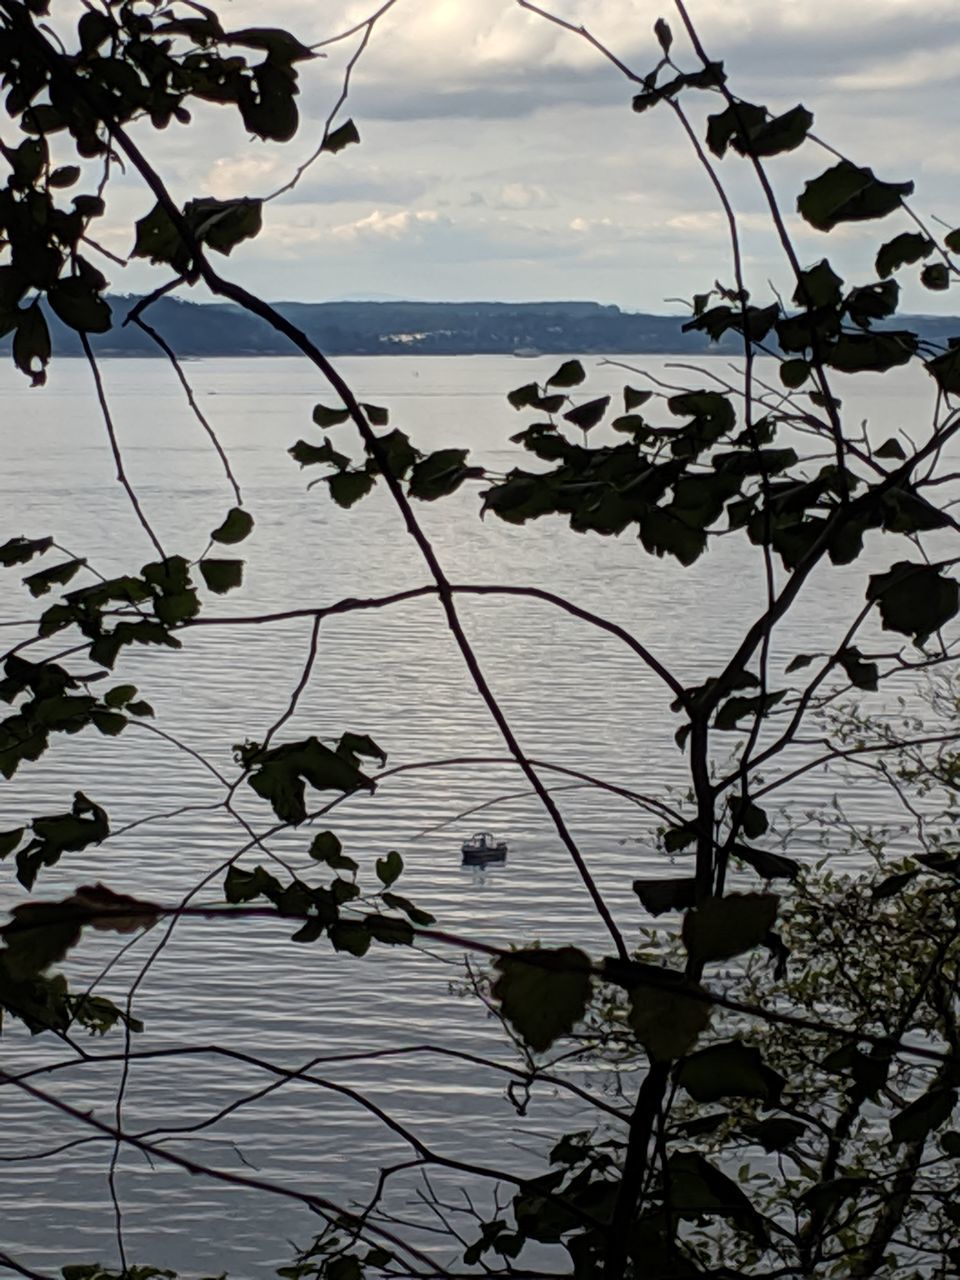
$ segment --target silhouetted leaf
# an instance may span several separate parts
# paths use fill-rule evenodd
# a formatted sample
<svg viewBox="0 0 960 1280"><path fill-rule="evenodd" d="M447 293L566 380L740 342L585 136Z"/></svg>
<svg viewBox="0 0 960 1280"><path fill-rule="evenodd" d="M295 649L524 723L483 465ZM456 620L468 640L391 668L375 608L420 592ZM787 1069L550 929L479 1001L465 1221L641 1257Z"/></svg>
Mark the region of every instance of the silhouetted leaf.
<svg viewBox="0 0 960 1280"><path fill-rule="evenodd" d="M372 939L372 935L363 923L350 920L340 920L330 926L328 931L330 939L335 949L339 951L344 951L357 957L363 957L369 949Z"/></svg>
<svg viewBox="0 0 960 1280"><path fill-rule="evenodd" d="M281 892L280 882L262 867L258 866L251 872L233 865L227 871L224 886L224 894L226 901L232 904L239 904L252 901L263 895L271 899Z"/></svg>
<svg viewBox="0 0 960 1280"><path fill-rule="evenodd" d="M82 332L104 333L110 330L112 322L111 308L86 279L78 276L62 278L48 290L47 295L50 307L62 322L72 329Z"/></svg>
<svg viewBox="0 0 960 1280"><path fill-rule="evenodd" d="M416 463L411 472L409 484L410 495L422 501L431 501L454 492L466 479L478 477L483 474L482 468L466 466L468 451L461 449L443 449L430 454Z"/></svg>
<svg viewBox="0 0 960 1280"><path fill-rule="evenodd" d="M254 238L262 228L262 200L246 197L221 200L211 197L191 200L184 207L184 218L198 241L225 255L229 255L236 245L247 239Z"/></svg>
<svg viewBox="0 0 960 1280"><path fill-rule="evenodd" d="M346 422L351 417L347 408L334 409L317 403L312 412L312 419L314 423L322 428L326 428Z"/></svg>
<svg viewBox="0 0 960 1280"><path fill-rule="evenodd" d="M895 1145L911 1142L922 1142L931 1133L950 1119L957 1104L957 1090L934 1086L890 1120L891 1141Z"/></svg>
<svg viewBox="0 0 960 1280"><path fill-rule="evenodd" d="M603 396L575 407L563 415L564 419L583 431L588 431L598 424L602 419L610 402L610 396Z"/></svg>
<svg viewBox="0 0 960 1280"><path fill-rule="evenodd" d="M0 547L0 564L7 567L28 562L36 555L45 553L53 544L53 540L50 536L38 539L28 539L22 536L18 536L10 539Z"/></svg>
<svg viewBox="0 0 960 1280"><path fill-rule="evenodd" d="M47 593L55 585L66 585L86 563L86 559L77 558L27 576L22 580L34 598Z"/></svg>
<svg viewBox="0 0 960 1280"><path fill-rule="evenodd" d="M7 857L20 844L25 828L21 827L0 833L0 859Z"/></svg>
<svg viewBox="0 0 960 1280"><path fill-rule="evenodd" d="M375 485L375 478L366 471L358 470L356 471L339 471L324 478L329 488L330 496L338 506L348 509L368 494Z"/></svg>
<svg viewBox="0 0 960 1280"><path fill-rule="evenodd" d="M761 1247L765 1247L769 1241L764 1219L753 1206L747 1197L734 1182L699 1154L689 1151L674 1151L668 1158L667 1166L670 1182L670 1208L678 1217L699 1219L704 1216L721 1216L731 1218L737 1225L750 1232Z"/></svg>
<svg viewBox="0 0 960 1280"><path fill-rule="evenodd" d="M784 1116L777 1116L740 1126L740 1131L745 1137L761 1146L768 1153L779 1152L788 1149L805 1134L807 1127L804 1122Z"/></svg>
<svg viewBox="0 0 960 1280"><path fill-rule="evenodd" d="M34 301L27 307L16 312L16 327L13 338L12 351L15 364L24 373L31 377L33 385L42 385L45 380L45 370L51 355L51 340L47 323L38 302Z"/></svg>
<svg viewBox="0 0 960 1280"><path fill-rule="evenodd" d="M498 957L493 964L499 975L492 988L492 994L500 1005L505 1018L528 1046L538 1052L546 1050L561 1036L569 1032L585 1014L592 989L589 958L581 951L571 946L557 949L528 950Z"/></svg>
<svg viewBox="0 0 960 1280"><path fill-rule="evenodd" d="M329 831L325 831L315 836L308 851L311 858L324 863L333 869L354 872L359 868L355 860L342 853L342 844L336 835Z"/></svg>
<svg viewBox="0 0 960 1280"><path fill-rule="evenodd" d="M918 340L916 335L908 331L843 334L825 354L826 363L839 371L849 373L868 371L882 372L908 363L917 351Z"/></svg>
<svg viewBox="0 0 960 1280"><path fill-rule="evenodd" d="M941 391L950 394L960 394L960 347L955 347L943 354L930 360L924 362L927 370L935 379Z"/></svg>
<svg viewBox="0 0 960 1280"><path fill-rule="evenodd" d="M251 532L254 526L253 517L243 508L235 507L230 509L222 524L210 534L212 540L221 544L234 545L244 540Z"/></svg>
<svg viewBox="0 0 960 1280"><path fill-rule="evenodd" d="M776 1104L786 1083L784 1077L766 1065L759 1050L736 1039L728 1041L711 1045L688 1056L677 1068L677 1081L697 1102L706 1103L729 1097L757 1098L768 1104Z"/></svg>
<svg viewBox="0 0 960 1280"><path fill-rule="evenodd" d="M56 865L64 853L81 851L92 844L98 844L109 835L109 822L104 810L86 797L82 792L77 790L69 813L36 818L31 822L32 838L17 854L17 878L25 888L31 889L41 868ZM124 723L123 717L116 717Z"/></svg>
<svg viewBox="0 0 960 1280"><path fill-rule="evenodd" d="M386 426L389 420L389 412L386 408L366 403L361 403L360 407L370 425L379 427Z"/></svg>
<svg viewBox="0 0 960 1280"><path fill-rule="evenodd" d="M654 35L665 55L668 54L673 42L673 38L671 30L666 20L662 18L658 18L654 25Z"/></svg>
<svg viewBox="0 0 960 1280"><path fill-rule="evenodd" d="M810 367L807 362L801 359L783 360L779 366L779 376L783 385L789 389L797 389L807 380L810 374Z"/></svg>
<svg viewBox="0 0 960 1280"><path fill-rule="evenodd" d="M384 886L388 888L399 878L403 870L403 859L397 851L390 851L385 857L376 859L375 868L378 878Z"/></svg>
<svg viewBox="0 0 960 1280"><path fill-rule="evenodd" d="M638 879L633 882L633 888L646 910L655 916L670 910L682 911L694 905L696 893L696 880L692 877L676 877L661 879Z"/></svg>
<svg viewBox="0 0 960 1280"><path fill-rule="evenodd" d="M786 673L790 673L808 666L814 661L814 657L810 655L802 654L794 657L790 662L785 669Z"/></svg>
<svg viewBox="0 0 960 1280"><path fill-rule="evenodd" d="M652 1060L669 1061L680 1057L689 1050L709 1023L711 1016L711 1007L708 1001L697 997L707 994L698 984L682 981L674 985L662 987L637 983L629 989L629 1024Z"/></svg>
<svg viewBox="0 0 960 1280"><path fill-rule="evenodd" d="M248 779L249 784L259 795L268 800L280 820L297 825L306 819L305 781L318 790L332 790L348 793L359 788L372 788L372 782L351 762L322 744L313 736L302 741L255 753L249 760L250 766L255 766Z"/></svg>
<svg viewBox="0 0 960 1280"><path fill-rule="evenodd" d="M883 628L913 637L921 645L928 636L954 617L960 607L960 591L955 580L939 572L938 566L903 561L895 563L887 573L870 575L866 599L877 601Z"/></svg>
<svg viewBox="0 0 960 1280"><path fill-rule="evenodd" d="M321 147L322 151L336 154L349 145L360 143L360 134L353 120L349 119L342 125L326 134Z"/></svg>
<svg viewBox="0 0 960 1280"><path fill-rule="evenodd" d="M843 649L838 656L838 660L849 680L855 687L871 691L876 691L878 687L879 669L876 663L864 661L859 649L855 646L850 646Z"/></svg>
<svg viewBox="0 0 960 1280"><path fill-rule="evenodd" d="M890 438L874 451L874 457L891 459L901 461L906 459L906 454L902 446L896 438Z"/></svg>
<svg viewBox="0 0 960 1280"><path fill-rule="evenodd" d="M797 202L797 208L802 217L818 230L827 231L842 222L868 220L886 216L900 206L903 197L912 194L915 185L911 182L889 183L878 180L869 168L861 168L844 159L807 184Z"/></svg>
<svg viewBox="0 0 960 1280"><path fill-rule="evenodd" d="M763 942L776 918L779 899L775 894L730 894L725 897L710 899L685 915L682 932L683 941L693 962L706 962L731 958Z"/></svg>
<svg viewBox="0 0 960 1280"><path fill-rule="evenodd" d="M933 241L924 235L914 232L903 232L881 246L877 254L875 266L878 275L882 278L888 277L902 266L914 264L929 255L935 247Z"/></svg>
<svg viewBox="0 0 960 1280"><path fill-rule="evenodd" d="M921 271L920 280L923 286L934 291L944 291L950 288L951 278L949 268L943 263L927 264Z"/></svg>
<svg viewBox="0 0 960 1280"><path fill-rule="evenodd" d="M654 392L645 390L638 390L626 385L623 390L623 395L625 412L629 414L635 409L644 405L652 398Z"/></svg>
<svg viewBox="0 0 960 1280"><path fill-rule="evenodd" d="M223 594L242 585L244 561L233 559L217 559L205 558L199 562L199 568L207 588L217 594Z"/></svg>
<svg viewBox="0 0 960 1280"><path fill-rule="evenodd" d="M896 895L899 891L916 878L919 873L918 869L914 869L894 874L886 878L872 890L871 896L876 900L881 900Z"/></svg>
<svg viewBox="0 0 960 1280"><path fill-rule="evenodd" d="M766 880L780 878L792 880L798 876L801 868L799 863L789 857L769 851L757 849L738 841L733 847L733 851L737 857L751 866Z"/></svg>

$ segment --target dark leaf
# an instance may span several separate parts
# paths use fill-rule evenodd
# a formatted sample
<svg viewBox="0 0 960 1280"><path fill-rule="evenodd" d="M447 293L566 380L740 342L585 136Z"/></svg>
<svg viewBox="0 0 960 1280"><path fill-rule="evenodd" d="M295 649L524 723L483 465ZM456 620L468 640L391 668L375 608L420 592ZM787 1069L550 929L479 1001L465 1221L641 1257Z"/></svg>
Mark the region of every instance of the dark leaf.
<svg viewBox="0 0 960 1280"><path fill-rule="evenodd" d="M315 860L322 862L334 869L355 872L358 868L356 861L342 853L342 844L334 833L327 831L320 833L314 837L309 850L309 856Z"/></svg>
<svg viewBox="0 0 960 1280"><path fill-rule="evenodd" d="M337 753L344 756L355 764L359 764L359 757L377 760L381 766L385 765L387 760L387 754L369 735L346 732L340 738L337 745Z"/></svg>
<svg viewBox="0 0 960 1280"><path fill-rule="evenodd" d="M563 419L585 432L590 430L602 420L610 401L610 396L604 396L577 406L563 415Z"/></svg>
<svg viewBox="0 0 960 1280"><path fill-rule="evenodd" d="M696 894L696 879L690 877L659 879L638 879L633 882L633 888L645 909L655 916L671 910L682 911L694 906Z"/></svg>
<svg viewBox="0 0 960 1280"><path fill-rule="evenodd" d="M737 841L733 849L736 856L751 866L766 880L781 878L792 880L796 878L800 871L800 864L785 855L757 849Z"/></svg>
<svg viewBox="0 0 960 1280"><path fill-rule="evenodd" d="M920 563L897 562L886 573L871 575L868 583L867 600L877 600L883 628L913 637L921 645L928 636L954 617L960 607L960 592L956 581L939 572L937 566Z"/></svg>
<svg viewBox="0 0 960 1280"><path fill-rule="evenodd" d="M867 220L886 216L900 206L903 197L912 194L915 185L911 182L889 183L878 180L869 168L861 168L845 160L841 160L818 177L806 183L804 190L797 202L797 208L802 217L818 230L827 231L842 222Z"/></svg>
<svg viewBox="0 0 960 1280"><path fill-rule="evenodd" d="M868 371L882 372L908 363L916 353L918 344L917 336L909 331L842 334L824 355L826 363L839 371L849 373Z"/></svg>
<svg viewBox="0 0 960 1280"><path fill-rule="evenodd" d="M569 1032L585 1014L592 990L589 958L577 948L525 950L499 957L493 964L500 974L492 988L492 994L499 1003L505 1018L528 1046L538 1052L545 1051L561 1036Z"/></svg>
<svg viewBox="0 0 960 1280"><path fill-rule="evenodd" d="M423 501L431 501L454 492L467 479L482 476L482 468L466 466L467 450L455 449L443 449L428 455L416 463L410 475L409 490L411 496Z"/></svg>
<svg viewBox="0 0 960 1280"><path fill-rule="evenodd" d="M372 937L384 944L394 946L399 945L408 946L413 944L415 937L414 930L408 921L395 916L390 916L379 913L369 913L365 918L364 922Z"/></svg>
<svg viewBox="0 0 960 1280"><path fill-rule="evenodd" d="M904 232L882 245L877 254L875 266L878 275L882 278L888 277L902 266L914 264L929 255L935 247L933 241L920 233Z"/></svg>
<svg viewBox="0 0 960 1280"><path fill-rule="evenodd" d="M802 359L791 359L782 361L779 366L779 376L783 385L789 389L797 389L808 379L810 372L810 365Z"/></svg>
<svg viewBox="0 0 960 1280"><path fill-rule="evenodd" d="M360 407L371 426L382 427L388 425L389 417L389 412L386 408L366 403L361 403Z"/></svg>
<svg viewBox="0 0 960 1280"><path fill-rule="evenodd" d="M957 1103L957 1091L935 1086L908 1106L890 1121L891 1142L895 1145L911 1142L921 1142L951 1118Z"/></svg>
<svg viewBox="0 0 960 1280"><path fill-rule="evenodd" d="M689 1050L710 1022L711 1006L705 998L706 993L700 985L681 980L674 984L659 986L638 983L629 987L629 1024L651 1059L661 1061L670 1061L680 1057Z"/></svg>
<svg viewBox="0 0 960 1280"><path fill-rule="evenodd" d="M906 454L901 444L894 438L890 438L874 451L874 456L880 458L887 458L899 461L906 460Z"/></svg>
<svg viewBox="0 0 960 1280"><path fill-rule="evenodd" d="M34 301L28 308L18 310L16 314L16 325L12 346L14 362L21 371L31 377L33 385L41 385L45 379L45 369L51 357L51 340L47 323L38 302Z"/></svg>
<svg viewBox="0 0 960 1280"><path fill-rule="evenodd" d="M236 544L244 540L251 532L254 526L254 521L252 516L242 508L234 507L228 513L221 525L210 534L212 540L221 544L230 545Z"/></svg>
<svg viewBox="0 0 960 1280"><path fill-rule="evenodd" d="M225 255L229 255L235 246L245 240L256 237L262 228L262 200L244 197L224 200L207 197L188 202L184 208L184 217L198 241Z"/></svg>
<svg viewBox="0 0 960 1280"><path fill-rule="evenodd" d="M27 576L22 580L34 598L47 593L55 585L66 585L86 563L85 559L77 558Z"/></svg>
<svg viewBox="0 0 960 1280"><path fill-rule="evenodd" d="M673 38L671 30L666 20L662 18L658 18L654 25L654 35L665 55L668 54L673 42Z"/></svg>
<svg viewBox="0 0 960 1280"><path fill-rule="evenodd" d="M804 1135L807 1126L801 1121L783 1116L767 1118L761 1121L742 1125L740 1132L751 1141L759 1145L768 1153L783 1151L790 1147Z"/></svg>
<svg viewBox="0 0 960 1280"><path fill-rule="evenodd" d="M876 663L865 662L859 650L855 645L842 649L838 657L839 662L848 678L855 687L871 691L876 691L878 687L879 669Z"/></svg>
<svg viewBox="0 0 960 1280"><path fill-rule="evenodd" d="M223 594L242 585L244 561L233 559L217 559L205 558L198 563L201 574L208 589L217 594Z"/></svg>
<svg viewBox="0 0 960 1280"><path fill-rule="evenodd" d="M375 477L364 471L340 471L324 478L329 488L330 496L338 506L348 509L368 494L375 485Z"/></svg>
<svg viewBox="0 0 960 1280"><path fill-rule="evenodd" d="M0 833L0 859L5 858L18 847L21 841L25 828L21 827Z"/></svg>
<svg viewBox="0 0 960 1280"><path fill-rule="evenodd" d="M389 888L399 877L403 870L403 859L397 851L391 851L383 858L377 858L375 865L376 875L385 888Z"/></svg>
<svg viewBox="0 0 960 1280"><path fill-rule="evenodd" d="M158 202L152 210L135 224L135 243L131 253L133 257L142 257L159 264L168 263L181 272L189 266L190 254L167 211Z"/></svg>
<svg viewBox="0 0 960 1280"><path fill-rule="evenodd" d="M349 410L345 408L335 409L319 404L313 406L312 419L314 423L322 428L326 428L346 422L350 416Z"/></svg>
<svg viewBox="0 0 960 1280"><path fill-rule="evenodd" d="M507 398L512 407L517 410L528 407L536 407L540 398L540 388L537 383L532 382L515 389L507 394Z"/></svg>
<svg viewBox="0 0 960 1280"><path fill-rule="evenodd" d="M360 142L359 132L353 120L349 119L342 125L326 134L323 140L321 151L337 154L350 144L356 144Z"/></svg>
<svg viewBox="0 0 960 1280"><path fill-rule="evenodd" d="M583 382L586 376L583 366L579 360L573 359L564 362L547 381L547 385L564 388L575 386Z"/></svg>
<svg viewBox="0 0 960 1280"><path fill-rule="evenodd" d="M763 942L773 925L776 917L779 899L775 894L734 894L708 900L685 916L682 933L684 943L692 960L699 963L732 958Z"/></svg>
<svg viewBox="0 0 960 1280"><path fill-rule="evenodd" d="M652 398L653 392L644 390L638 390L626 385L623 390L623 395L625 412L629 414L635 409L644 405Z"/></svg>
<svg viewBox="0 0 960 1280"><path fill-rule="evenodd" d="M736 1039L711 1045L688 1056L677 1069L677 1081L696 1101L707 1103L730 1097L757 1098L768 1104L776 1104L786 1083L784 1077L766 1065L759 1050Z"/></svg>
<svg viewBox="0 0 960 1280"><path fill-rule="evenodd" d="M790 673L808 666L814 661L814 656L802 654L794 657L790 662L785 669L786 673Z"/></svg>
<svg viewBox="0 0 960 1280"><path fill-rule="evenodd" d="M951 281L950 270L944 263L933 263L925 266L921 271L920 280L923 286L933 291L944 291L949 289Z"/></svg>
<svg viewBox="0 0 960 1280"><path fill-rule="evenodd" d="M886 878L873 888L871 896L876 900L880 900L894 896L909 883L917 877L919 871L915 869L893 874Z"/></svg>
<svg viewBox="0 0 960 1280"><path fill-rule="evenodd" d="M333 790L346 793L362 788L372 789L373 784L358 768L345 758L321 744L316 737L255 753L248 763L254 768L247 781L256 793L269 801L280 820L297 825L306 819L305 782L318 790Z"/></svg>
<svg viewBox="0 0 960 1280"><path fill-rule="evenodd" d="M943 354L930 360L924 362L927 370L935 379L941 391L948 394L960 394L960 347L955 347Z"/></svg>
<svg viewBox="0 0 960 1280"><path fill-rule="evenodd" d="M339 951L344 951L357 957L363 957L369 949L372 939L372 934L362 922L349 920L339 920L329 927L329 937L335 949Z"/></svg>
<svg viewBox="0 0 960 1280"><path fill-rule="evenodd" d="M7 567L28 562L36 555L45 553L53 544L53 538L28 539L22 536L10 539L0 547L0 564Z"/></svg>
<svg viewBox="0 0 960 1280"><path fill-rule="evenodd" d="M110 330L112 323L111 307L83 277L63 277L48 291L47 296L51 308L61 321L69 327L80 332L104 333Z"/></svg>
<svg viewBox="0 0 960 1280"><path fill-rule="evenodd" d="M697 1153L689 1151L675 1151L669 1157L667 1165L670 1181L670 1207L679 1217L698 1219L703 1216L722 1216L731 1218L736 1224L752 1234L759 1246L764 1247L769 1243L764 1220L737 1185L729 1178Z"/></svg>
<svg viewBox="0 0 960 1280"><path fill-rule="evenodd" d="M239 904L251 901L262 896L272 899L281 892L281 885L277 879L259 865L252 873L233 865L227 871L224 884L224 894L226 901L232 904Z"/></svg>

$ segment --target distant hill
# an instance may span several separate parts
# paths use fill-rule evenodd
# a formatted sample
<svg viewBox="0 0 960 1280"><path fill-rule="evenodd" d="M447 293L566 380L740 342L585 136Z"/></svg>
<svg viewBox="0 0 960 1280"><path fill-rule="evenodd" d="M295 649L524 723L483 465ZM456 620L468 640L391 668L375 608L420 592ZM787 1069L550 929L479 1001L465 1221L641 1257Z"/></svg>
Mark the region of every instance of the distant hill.
<svg viewBox="0 0 960 1280"><path fill-rule="evenodd" d="M685 317L626 312L617 306L573 301L522 303L470 302L340 301L321 303L280 302L276 307L329 355L390 354L662 354L715 352L737 354L740 342L733 333L712 347L703 333L682 333ZM164 296L151 307L147 319L183 357L292 355L291 346L264 322L229 303L197 303ZM121 323L137 298L113 296L114 328L93 340L98 353L105 356L142 356L159 354L149 337L135 326ZM917 329L927 341L944 342L960 330L960 322L950 317L901 317L896 322ZM77 335L50 316L55 354L80 355Z"/></svg>

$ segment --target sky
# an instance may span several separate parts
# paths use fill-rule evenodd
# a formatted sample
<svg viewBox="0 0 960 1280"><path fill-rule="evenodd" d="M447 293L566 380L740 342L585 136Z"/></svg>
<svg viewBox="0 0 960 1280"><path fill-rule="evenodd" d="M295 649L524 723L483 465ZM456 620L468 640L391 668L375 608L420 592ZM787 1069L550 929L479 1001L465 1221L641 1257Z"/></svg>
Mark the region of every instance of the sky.
<svg viewBox="0 0 960 1280"><path fill-rule="evenodd" d="M508 0L396 0L372 30L339 119L354 118L362 144L320 157L291 192L267 204L263 234L235 251L227 265L232 277L272 299L322 300L361 297L468 300L592 299L640 311L681 312L678 300L732 280L728 235L715 195L672 114L664 107L639 115L630 110L635 86L587 41ZM778 113L802 102L814 113L816 134L887 181L916 180L915 212L960 225L960 4L955 0L687 0L710 57L724 61L733 91ZM176 197L266 195L284 183L318 143L358 36L327 47L328 56L302 64L301 132L282 147L252 140L225 108L200 109L192 125L139 136ZM829 154L810 143L771 162L770 172L804 266L827 256L851 284L869 280L878 243L911 226L904 213L822 235L803 225L792 210L804 182L835 162ZM574 24L582 24L631 69L644 75L660 57L652 23L664 15L675 32L674 55L684 67L697 65L669 0L556 0L549 11ZM208 0L227 26L285 25L309 45L341 32L375 12L377 0L271 0L266 15L263 0ZM717 166L741 216L748 278L757 301L769 301L768 280L789 295L788 275L748 163L732 155ZM131 177L116 188L102 240L117 254L129 252L131 222L153 203ZM926 312L954 311L952 296L922 290L913 269L901 273L904 309ZM150 269L108 269L114 290L134 293L158 282ZM687 94L698 132L717 99Z"/></svg>

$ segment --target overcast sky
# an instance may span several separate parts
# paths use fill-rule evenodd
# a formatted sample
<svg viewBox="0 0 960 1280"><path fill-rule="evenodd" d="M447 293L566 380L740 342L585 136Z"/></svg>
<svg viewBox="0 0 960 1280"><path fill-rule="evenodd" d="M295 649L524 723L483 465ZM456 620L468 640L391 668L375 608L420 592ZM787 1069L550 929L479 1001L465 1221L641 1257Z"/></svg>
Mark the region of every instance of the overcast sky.
<svg viewBox="0 0 960 1280"><path fill-rule="evenodd" d="M714 195L668 109L632 113L633 85L584 41L506 0L398 0L376 27L354 78L346 110L359 126L363 144L321 158L292 192L268 205L261 238L233 253L229 273L273 299L317 300L375 295L423 299L594 299L640 310L678 311L667 299L707 289L717 276L730 282L728 242ZM887 180L916 179L915 210L960 225L960 4L955 0L688 0L711 57L724 60L735 92L779 112L801 102L814 112L816 133ZM353 40L331 47L328 57L301 65L303 126L297 140L282 147L253 142L223 108L202 111L192 127L173 126L148 144L176 197L263 195L279 186L314 147L336 96ZM589 29L634 70L645 73L659 56L651 25L662 14L674 28L678 61L695 65L669 0L554 0L551 11ZM376 1L212 0L226 25L285 24L308 44L335 34L373 12ZM850 281L868 279L877 244L910 224L901 214L823 236L790 219L805 264L828 254ZM768 278L786 286L786 276L745 162L733 156L719 166L744 218L748 271L759 298ZM791 211L802 184L833 161L810 143L770 166L785 208ZM115 197L105 238L118 253L130 249L123 221L144 211L150 203L131 181ZM916 270L903 273L905 307L930 312L956 309L951 295L930 294L911 282ZM136 292L149 282L144 267L111 271L113 288ZM705 94L701 114L719 107Z"/></svg>

